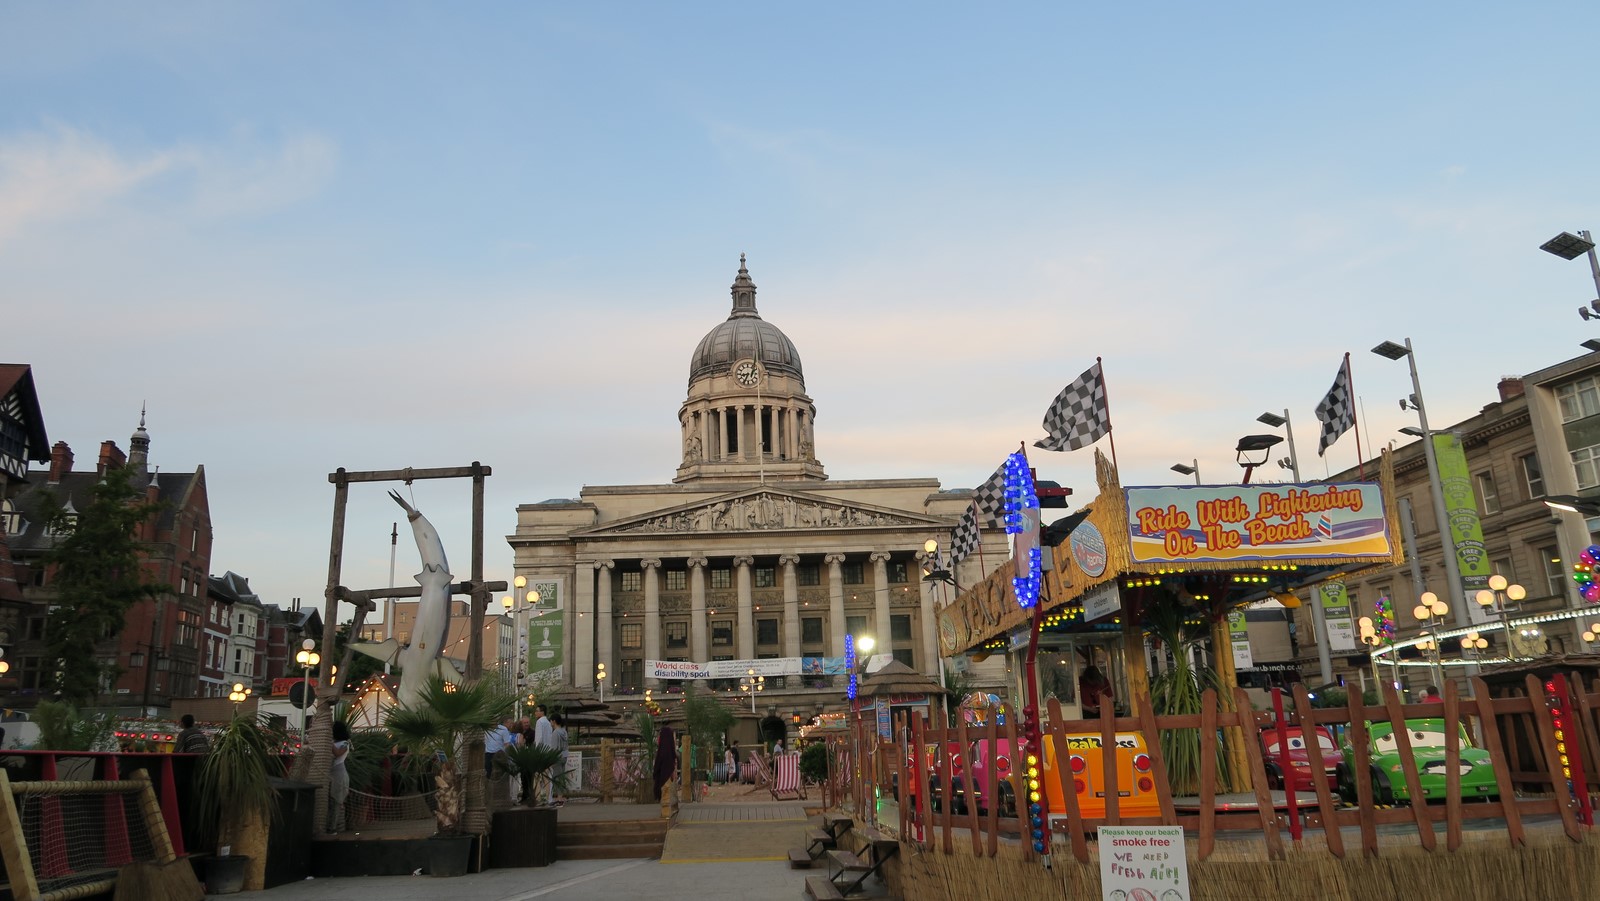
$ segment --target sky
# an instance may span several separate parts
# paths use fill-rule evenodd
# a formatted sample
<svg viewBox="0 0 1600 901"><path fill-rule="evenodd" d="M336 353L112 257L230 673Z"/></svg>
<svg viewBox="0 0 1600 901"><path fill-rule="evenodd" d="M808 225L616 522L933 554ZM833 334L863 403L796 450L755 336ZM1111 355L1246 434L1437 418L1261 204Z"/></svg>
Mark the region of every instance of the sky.
<svg viewBox="0 0 1600 901"><path fill-rule="evenodd" d="M1497 382L1574 357L1597 330L1575 311L1596 296L1587 267L1538 250L1555 233L1600 228L1600 180L1589 170L1600 129L1588 89L1599 8L1491 4L915 4L238 2L0 3L0 361L31 363L49 437L91 462L102 439L126 445L145 407L154 464L171 473L205 467L214 533L212 571L244 574L267 603L320 600L327 576L334 471L487 465L486 577L509 578L516 504L577 496L583 486L669 482L680 459L677 416L696 342L727 316L739 253L747 253L761 314L795 341L817 411L816 452L832 479L935 477L947 488L976 486L1017 446L1037 440L1050 399L1098 357L1103 360L1123 484L1179 484L1170 464L1197 460L1206 483L1238 481L1234 447L1263 411L1290 412L1303 478L1318 479L1355 465L1354 433L1318 458L1314 409L1349 352L1366 448L1405 438L1408 367L1368 352L1381 341L1411 339L1432 427L1461 421L1496 399ZM377 484L352 489L341 581L358 590L389 584L391 524L405 519ZM442 480L400 489L440 528L457 575L468 573L470 483ZM1031 451L1037 475L1094 496L1092 453ZM395 578L404 584L420 564L403 531Z"/></svg>

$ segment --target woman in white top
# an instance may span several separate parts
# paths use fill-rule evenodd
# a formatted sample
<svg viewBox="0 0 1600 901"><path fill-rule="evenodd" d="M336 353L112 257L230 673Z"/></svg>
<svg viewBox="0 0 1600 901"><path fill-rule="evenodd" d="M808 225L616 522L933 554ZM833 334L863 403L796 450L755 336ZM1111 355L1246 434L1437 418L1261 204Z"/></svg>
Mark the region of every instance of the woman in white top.
<svg viewBox="0 0 1600 901"><path fill-rule="evenodd" d="M346 761L350 747L350 732L347 724L342 721L332 722L333 754L331 764L328 800L329 806L327 822L327 828L330 833L339 833L344 831L346 826L345 807L349 791L349 778Z"/></svg>

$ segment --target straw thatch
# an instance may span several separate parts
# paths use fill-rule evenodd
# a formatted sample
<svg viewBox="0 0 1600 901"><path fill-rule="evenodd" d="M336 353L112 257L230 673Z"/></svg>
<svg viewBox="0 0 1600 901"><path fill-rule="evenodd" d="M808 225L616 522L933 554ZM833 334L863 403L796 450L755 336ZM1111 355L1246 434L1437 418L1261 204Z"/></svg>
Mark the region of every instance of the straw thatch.
<svg viewBox="0 0 1600 901"><path fill-rule="evenodd" d="M883 695L944 695L948 692L932 679L916 671L897 660L892 660L877 671L860 679L857 695L863 697L873 697Z"/></svg>

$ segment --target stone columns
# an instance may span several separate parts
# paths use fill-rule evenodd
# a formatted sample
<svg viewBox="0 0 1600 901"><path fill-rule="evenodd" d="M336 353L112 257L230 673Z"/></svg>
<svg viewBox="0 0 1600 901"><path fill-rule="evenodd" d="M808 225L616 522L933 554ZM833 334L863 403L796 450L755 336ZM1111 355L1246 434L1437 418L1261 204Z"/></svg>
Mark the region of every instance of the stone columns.
<svg viewBox="0 0 1600 901"><path fill-rule="evenodd" d="M605 663L608 679L614 687L618 686L617 661L613 650L614 634L612 607L612 582L615 560L602 560L594 564L598 574L597 611L596 618L596 664ZM586 678L592 680L595 674L591 671Z"/></svg>
<svg viewBox="0 0 1600 901"><path fill-rule="evenodd" d="M845 654L845 641L847 622L845 613L842 574L842 564L845 558L843 554L825 554L824 561L828 569L830 642L830 655L840 657Z"/></svg>
<svg viewBox="0 0 1600 901"><path fill-rule="evenodd" d="M572 629L566 633L569 650L564 663L572 666L572 670L563 681L574 686L593 686L595 673L595 659L594 628L597 620L594 613L595 595L595 565L587 562L577 565L574 574L574 609L571 619Z"/></svg>
<svg viewBox="0 0 1600 901"><path fill-rule="evenodd" d="M719 462L727 460L730 454L728 438L729 434L726 408L719 407L714 409L717 418L716 425L718 434Z"/></svg>
<svg viewBox="0 0 1600 901"><path fill-rule="evenodd" d="M644 655L647 660L660 660L660 641L661 635L659 599L661 559L641 559L641 566L643 570L644 596ZM643 684L648 688L659 687L659 680L646 677Z"/></svg>
<svg viewBox="0 0 1600 901"><path fill-rule="evenodd" d="M705 598L705 573L708 559L704 557L690 557L687 561L689 573L691 597L690 660L703 663L710 661L707 655L708 643L708 628Z"/></svg>
<svg viewBox="0 0 1600 901"><path fill-rule="evenodd" d="M875 551L870 554L869 558L873 565L874 603L876 618L875 653L881 654L892 652L892 644L887 563L891 555L884 551Z"/></svg>
<svg viewBox="0 0 1600 901"><path fill-rule="evenodd" d="M783 574L783 638L784 656L793 658L801 656L801 638L796 569L799 557L793 554L780 556L779 560Z"/></svg>
<svg viewBox="0 0 1600 901"><path fill-rule="evenodd" d="M752 604L752 578L751 567L754 561L751 556L740 556L734 558L737 595L737 634L736 659L753 659L755 655L755 631Z"/></svg>

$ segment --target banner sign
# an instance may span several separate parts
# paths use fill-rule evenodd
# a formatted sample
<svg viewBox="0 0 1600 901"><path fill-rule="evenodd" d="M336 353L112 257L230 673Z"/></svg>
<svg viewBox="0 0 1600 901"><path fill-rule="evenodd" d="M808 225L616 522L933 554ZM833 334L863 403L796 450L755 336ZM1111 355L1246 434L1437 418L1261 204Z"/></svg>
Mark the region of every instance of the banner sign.
<svg viewBox="0 0 1600 901"><path fill-rule="evenodd" d="M751 674L768 677L794 675L847 675L843 657L786 657L777 658L713 661L706 663L683 661L646 660L644 668L646 678L681 680L710 679L738 679Z"/></svg>
<svg viewBox="0 0 1600 901"><path fill-rule="evenodd" d="M546 612L564 608L564 579L556 577L541 577L536 580L530 581L528 587L529 592L537 592L538 598L536 605L537 609Z"/></svg>
<svg viewBox="0 0 1600 901"><path fill-rule="evenodd" d="M1114 580L1085 594L1082 599L1083 621L1089 623L1116 615L1120 610L1120 592L1117 584Z"/></svg>
<svg viewBox="0 0 1600 901"><path fill-rule="evenodd" d="M1357 648L1351 613L1351 605L1345 584L1338 580L1330 580L1317 587L1317 601L1322 605L1329 649L1333 651L1353 651Z"/></svg>
<svg viewBox="0 0 1600 901"><path fill-rule="evenodd" d="M1227 617L1232 649L1235 670L1247 670L1253 668L1253 657L1251 649L1245 612L1242 608L1233 611Z"/></svg>
<svg viewBox="0 0 1600 901"><path fill-rule="evenodd" d="M1185 840L1182 826L1100 826L1098 833L1102 901L1130 901L1135 898L1165 901L1189 901L1191 895L1187 870Z"/></svg>
<svg viewBox="0 0 1600 901"><path fill-rule="evenodd" d="M706 664L687 661L671 661L645 660L644 673L646 678L677 680L711 679L710 667Z"/></svg>
<svg viewBox="0 0 1600 901"><path fill-rule="evenodd" d="M1485 546L1477 502L1463 447L1457 435L1447 432L1433 434L1434 447L1450 535L1456 555L1465 598L1472 598L1478 590L1486 589L1491 569Z"/></svg>
<svg viewBox="0 0 1600 901"><path fill-rule="evenodd" d="M1310 557L1380 558L1393 556L1381 491L1375 482L1222 486L1166 486L1125 488L1132 558L1135 563L1181 563L1195 561L1250 561Z"/></svg>
<svg viewBox="0 0 1600 901"><path fill-rule="evenodd" d="M815 676L830 675L848 675L844 657L816 657L802 657L802 674Z"/></svg>
<svg viewBox="0 0 1600 901"><path fill-rule="evenodd" d="M562 665L563 657L563 610L553 610L527 619L527 631L524 637L528 674L538 676Z"/></svg>
<svg viewBox="0 0 1600 901"><path fill-rule="evenodd" d="M882 740L887 741L893 741L891 714L892 708L889 697L879 695L876 699L876 716L877 730Z"/></svg>

